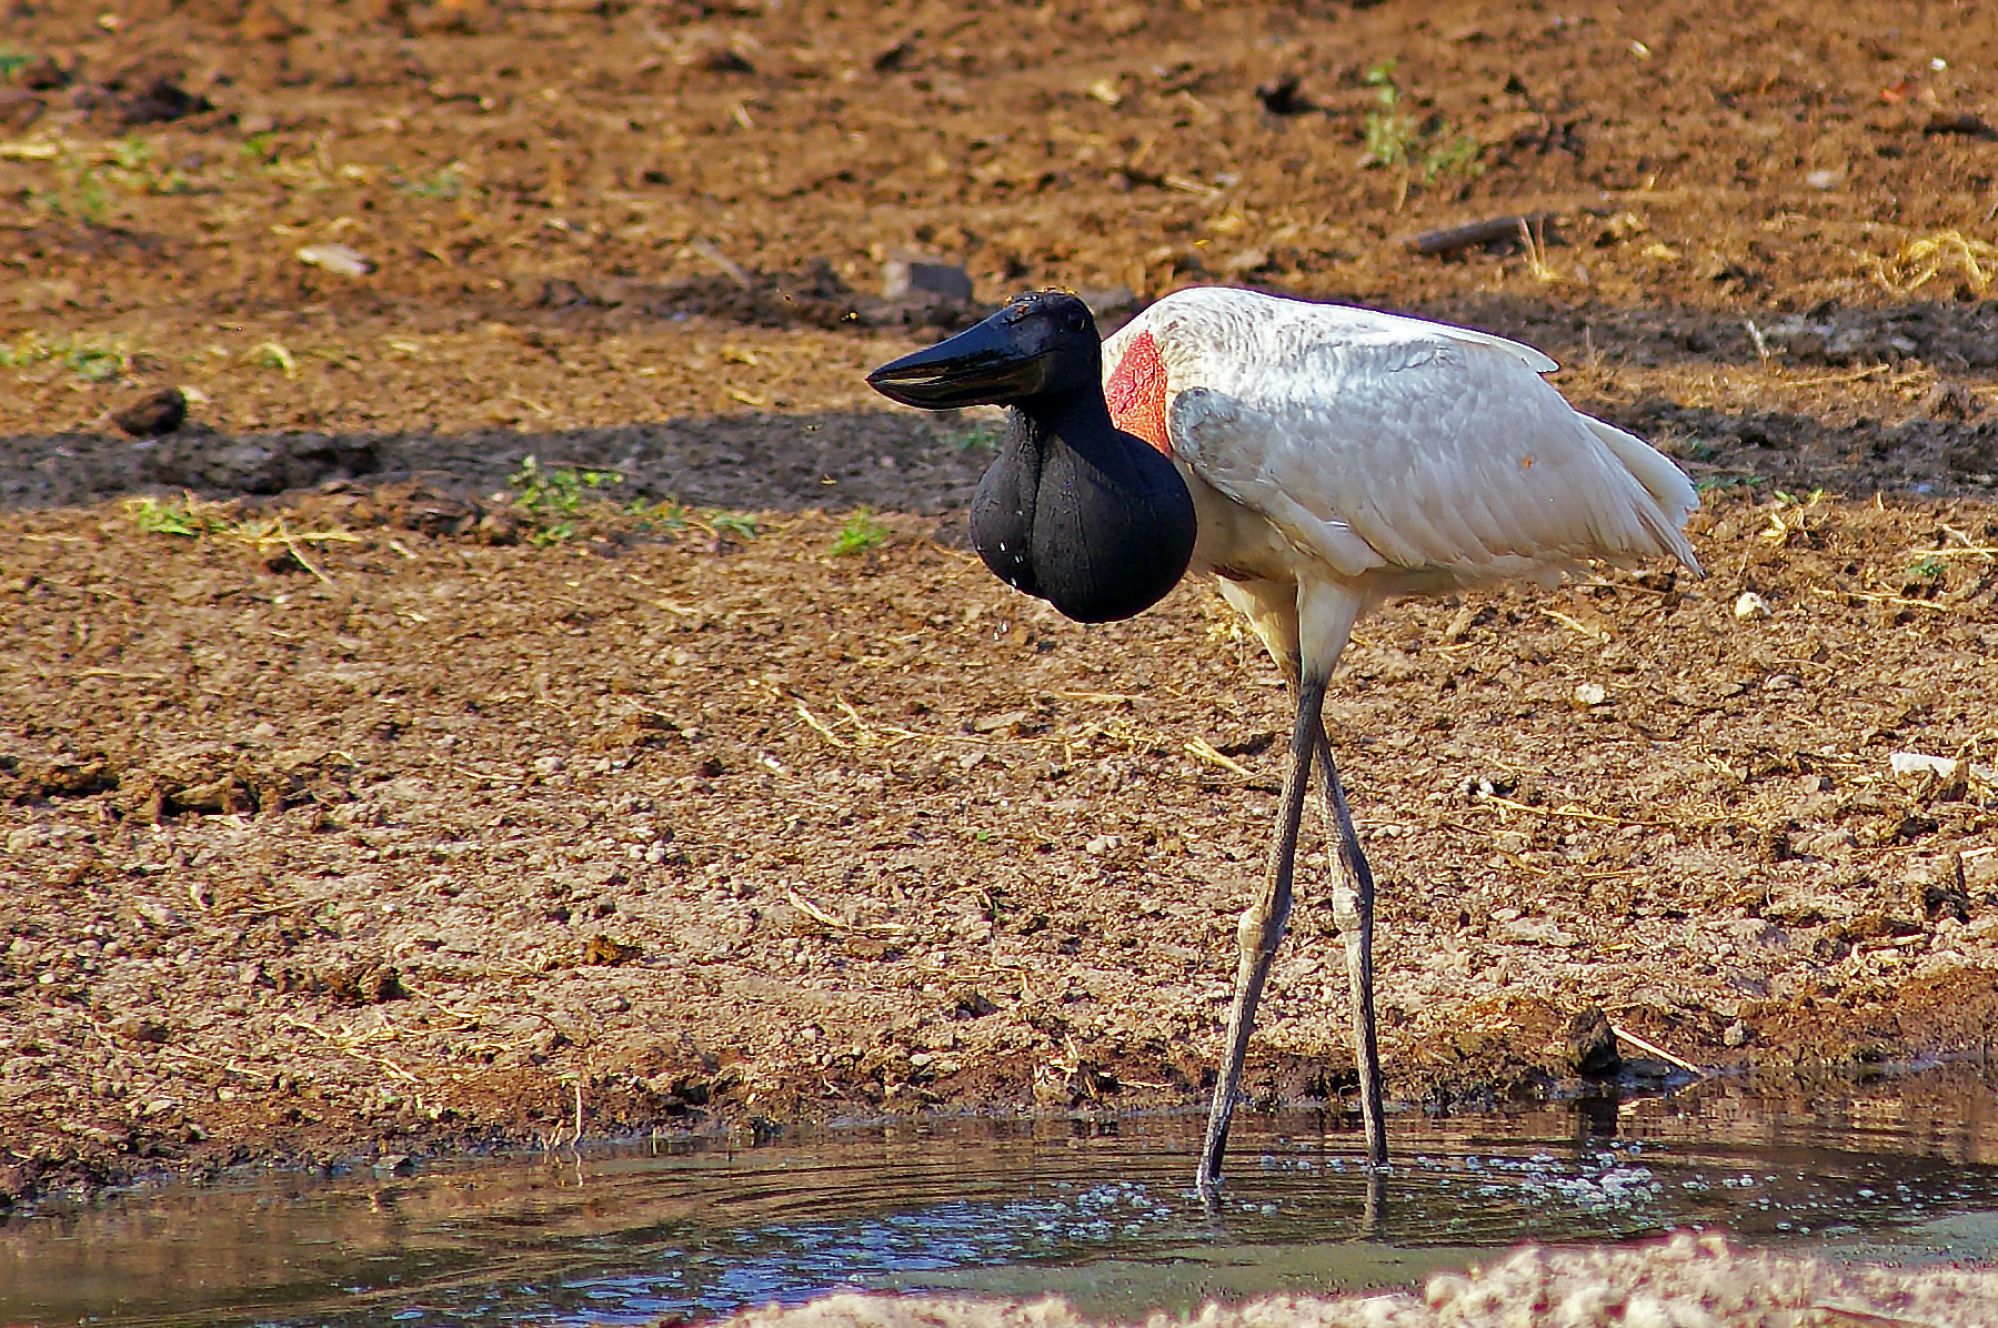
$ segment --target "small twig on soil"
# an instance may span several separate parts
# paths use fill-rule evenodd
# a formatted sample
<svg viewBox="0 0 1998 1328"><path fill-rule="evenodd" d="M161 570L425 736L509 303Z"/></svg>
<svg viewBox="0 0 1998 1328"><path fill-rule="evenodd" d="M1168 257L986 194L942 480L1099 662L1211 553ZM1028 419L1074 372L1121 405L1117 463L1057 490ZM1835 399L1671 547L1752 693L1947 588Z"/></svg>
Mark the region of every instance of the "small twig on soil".
<svg viewBox="0 0 1998 1328"><path fill-rule="evenodd" d="M713 266L741 289L747 291L752 289L752 281L744 269L728 257L713 243L705 239L695 239L688 244L687 249Z"/></svg>
<svg viewBox="0 0 1998 1328"><path fill-rule="evenodd" d="M1403 242L1406 248L1420 256L1438 256L1457 252L1464 249L1518 238L1523 229L1543 226L1559 217L1556 212L1543 211L1531 213L1501 216L1453 227L1424 232L1408 238Z"/></svg>
<svg viewBox="0 0 1998 1328"><path fill-rule="evenodd" d="M1230 771L1246 779L1252 780L1256 778L1253 772L1216 748L1204 738L1196 737L1185 741L1184 748L1188 753L1203 761Z"/></svg>
<svg viewBox="0 0 1998 1328"><path fill-rule="evenodd" d="M1814 1314L1830 1317L1816 1320L1828 1328L1838 1328L1843 1325L1847 1328L1931 1328L1931 1321L1909 1319L1838 1306L1819 1301L1809 1306Z"/></svg>
<svg viewBox="0 0 1998 1328"><path fill-rule="evenodd" d="M1911 598L1884 592L1874 592L1828 587L1811 587L1810 592L1815 595L1835 598L1842 597L1887 604L1899 607L1917 608L1937 612L1956 612L1962 608L1962 604L1949 604Z"/></svg>
<svg viewBox="0 0 1998 1328"><path fill-rule="evenodd" d="M1876 376L1888 370L1890 366L1883 363L1873 365L1847 373L1807 379L1789 380L1783 384L1789 387L1809 387L1845 384Z"/></svg>
<svg viewBox="0 0 1998 1328"><path fill-rule="evenodd" d="M1492 793L1478 794L1476 805L1494 805L1502 809L1521 812L1549 818L1562 817L1616 825L1644 825L1650 822L1624 819L1584 810L1570 804L1557 809L1542 808L1523 803Z"/></svg>
<svg viewBox="0 0 1998 1328"><path fill-rule="evenodd" d="M1615 1037L1652 1056L1656 1057L1697 1076L1704 1078L1708 1072L1615 1023L1608 1026Z"/></svg>
<svg viewBox="0 0 1998 1328"><path fill-rule="evenodd" d="M345 1055L377 1066L413 1084L420 1086L422 1082L417 1076L385 1058L357 1050L351 1041L343 1035L328 1032L309 1022L290 1015L284 1015L280 1017L286 1025L316 1034Z"/></svg>
<svg viewBox="0 0 1998 1328"><path fill-rule="evenodd" d="M330 587L335 585L331 578L308 558L300 544L295 540L280 516L276 523L276 531L294 559L317 578Z"/></svg>
<svg viewBox="0 0 1998 1328"><path fill-rule="evenodd" d="M794 890L787 890L787 899L793 906L821 925L836 932L848 931L854 929L851 924L833 915L804 897Z"/></svg>
<svg viewBox="0 0 1998 1328"><path fill-rule="evenodd" d="M1541 613L1600 643L1607 644L1611 636L1605 631L1559 611L1541 607Z"/></svg>
<svg viewBox="0 0 1998 1328"><path fill-rule="evenodd" d="M831 727L817 716L800 700L792 698L795 709L804 722L829 743L837 748L846 749L852 745L834 733Z"/></svg>
<svg viewBox="0 0 1998 1328"><path fill-rule="evenodd" d="M227 911L230 916L248 919L258 919L299 908L316 906L351 898L350 892L335 893L309 897L285 903L271 905L246 912Z"/></svg>
<svg viewBox="0 0 1998 1328"><path fill-rule="evenodd" d="M1975 545L1970 542L1970 537L1963 531L1944 525L1945 532L1962 543L1958 546L1935 549L1909 548L1903 556L1942 559L1971 557L1987 561L1998 560L1998 545Z"/></svg>
<svg viewBox="0 0 1998 1328"><path fill-rule="evenodd" d="M852 704L843 697L835 697L835 702L853 723L857 731L865 742L874 743L879 741L877 736Z"/></svg>
<svg viewBox="0 0 1998 1328"><path fill-rule="evenodd" d="M1770 352L1764 335L1753 319L1744 319L1744 325L1764 369L1768 367Z"/></svg>
<svg viewBox="0 0 1998 1328"><path fill-rule="evenodd" d="M849 922L834 915L793 890L787 890L787 899L796 908L817 923L831 931L839 933L853 932L897 935L909 930L905 925L896 923L865 923Z"/></svg>

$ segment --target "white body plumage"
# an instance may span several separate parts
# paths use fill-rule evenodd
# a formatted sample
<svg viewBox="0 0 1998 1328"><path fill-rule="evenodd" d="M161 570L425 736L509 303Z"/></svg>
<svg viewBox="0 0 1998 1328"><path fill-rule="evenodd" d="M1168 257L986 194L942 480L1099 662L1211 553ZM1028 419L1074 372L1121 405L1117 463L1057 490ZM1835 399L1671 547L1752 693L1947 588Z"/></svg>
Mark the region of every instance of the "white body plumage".
<svg viewBox="0 0 1998 1328"><path fill-rule="evenodd" d="M1533 348L1482 332L1346 306L1314 304L1228 288L1195 288L1168 295L1105 341L1103 364L1113 419L1172 457L1193 492L1200 525L1193 566L1221 574L1223 594L1247 614L1281 661L1298 667L1300 611L1306 614L1304 652L1330 671L1356 618L1388 597L1447 591L1513 577L1549 582L1593 558L1619 562L1663 554L1699 571L1682 526L1699 503L1693 487L1675 464L1634 436L1574 410L1542 376L1558 365Z"/></svg>

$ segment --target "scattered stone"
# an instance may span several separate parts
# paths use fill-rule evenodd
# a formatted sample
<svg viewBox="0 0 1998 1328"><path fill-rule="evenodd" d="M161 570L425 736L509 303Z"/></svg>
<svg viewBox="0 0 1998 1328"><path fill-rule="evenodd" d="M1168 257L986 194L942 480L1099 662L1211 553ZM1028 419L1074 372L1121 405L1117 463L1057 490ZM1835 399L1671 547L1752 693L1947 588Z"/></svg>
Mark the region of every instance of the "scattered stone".
<svg viewBox="0 0 1998 1328"><path fill-rule="evenodd" d="M970 304L974 298L973 283L968 273L962 266L937 260L899 253L884 264L882 297L887 301L898 302Z"/></svg>
<svg viewBox="0 0 1998 1328"><path fill-rule="evenodd" d="M1920 409L1932 419L1970 420L1982 411L1982 402L1964 383L1948 380L1938 380L1923 398Z"/></svg>
<svg viewBox="0 0 1998 1328"><path fill-rule="evenodd" d="M1962 855L1952 854L1946 858L1912 868L1907 882L1909 906L1922 917L1932 922L1948 917L1967 924L1970 920L1970 902Z"/></svg>
<svg viewBox="0 0 1998 1328"><path fill-rule="evenodd" d="M180 428L186 418L188 402L186 395L177 387L166 387L144 395L111 413L110 421L128 435L141 438L153 438L172 433Z"/></svg>
<svg viewBox="0 0 1998 1328"><path fill-rule="evenodd" d="M112 1030L122 1037L134 1042L163 1045L170 1040L171 1030L167 1024L157 1019L141 1015L133 1015L116 1022Z"/></svg>
<svg viewBox="0 0 1998 1328"><path fill-rule="evenodd" d="M1998 141L1998 131L1980 115L1967 111L1954 112L1936 111L1922 130L1925 135L1954 135L1974 138L1987 141Z"/></svg>
<svg viewBox="0 0 1998 1328"><path fill-rule="evenodd" d="M1753 1040L1753 1030L1745 1021L1737 1019L1727 1027L1723 1034L1723 1043L1730 1048L1742 1048Z"/></svg>
<svg viewBox="0 0 1998 1328"><path fill-rule="evenodd" d="M25 129L40 119L47 107L44 99L25 89L0 87L0 128L15 130Z"/></svg>
<svg viewBox="0 0 1998 1328"><path fill-rule="evenodd" d="M300 262L352 278L364 277L374 271L376 265L367 257L349 246L338 243L317 243L300 247L294 254Z"/></svg>
<svg viewBox="0 0 1998 1328"><path fill-rule="evenodd" d="M1933 757L1921 751L1897 751L1885 760L1897 779L1911 775L1930 775L1946 783L1955 779L1958 763L1949 757Z"/></svg>
<svg viewBox="0 0 1998 1328"><path fill-rule="evenodd" d="M278 969L274 985L279 994L297 992L328 997L337 1004L352 1007L386 1003L407 996L395 968L384 963L362 961L348 965L308 970L287 966Z"/></svg>
<svg viewBox="0 0 1998 1328"><path fill-rule="evenodd" d="M1733 605L1732 611L1735 619L1743 621L1753 618L1770 616L1772 611L1765 599L1753 591L1747 591L1738 596Z"/></svg>
<svg viewBox="0 0 1998 1328"><path fill-rule="evenodd" d="M583 952L583 962L587 965L617 966L641 958L644 951L641 945L619 941L599 932L586 942Z"/></svg>
<svg viewBox="0 0 1998 1328"><path fill-rule="evenodd" d="M246 40L276 43L300 35L306 30L297 20L269 0L253 0L243 9L239 30Z"/></svg>
<svg viewBox="0 0 1998 1328"><path fill-rule="evenodd" d="M155 80L140 92L127 99L120 110L125 124L134 125L170 122L214 109L213 104L205 97L187 92L172 80L162 77Z"/></svg>
<svg viewBox="0 0 1998 1328"><path fill-rule="evenodd" d="M1616 1073L1623 1065L1616 1037L1604 1012L1599 1006L1590 1006L1578 1013L1571 1022L1566 1034L1566 1063L1572 1072L1586 1076L1599 1077Z"/></svg>
<svg viewBox="0 0 1998 1328"><path fill-rule="evenodd" d="M1129 287L1117 286L1108 288L1079 291L1078 295L1089 308L1103 336L1110 335L1140 312L1144 303Z"/></svg>
<svg viewBox="0 0 1998 1328"><path fill-rule="evenodd" d="M964 986L956 989L952 994L954 1002L950 1017L957 1020L981 1018L996 1012L1000 1007L976 987Z"/></svg>
<svg viewBox="0 0 1998 1328"><path fill-rule="evenodd" d="M872 68L879 73L895 72L905 67L915 52L915 46L912 40L904 38L884 49L874 56L871 62Z"/></svg>
<svg viewBox="0 0 1998 1328"><path fill-rule="evenodd" d="M1319 108L1301 92L1301 78L1295 74L1287 74L1270 84L1257 86L1255 93L1263 108L1270 115L1282 118L1306 114Z"/></svg>
<svg viewBox="0 0 1998 1328"><path fill-rule="evenodd" d="M540 307L558 309L588 307L597 302L573 281L563 278L544 278L536 302Z"/></svg>

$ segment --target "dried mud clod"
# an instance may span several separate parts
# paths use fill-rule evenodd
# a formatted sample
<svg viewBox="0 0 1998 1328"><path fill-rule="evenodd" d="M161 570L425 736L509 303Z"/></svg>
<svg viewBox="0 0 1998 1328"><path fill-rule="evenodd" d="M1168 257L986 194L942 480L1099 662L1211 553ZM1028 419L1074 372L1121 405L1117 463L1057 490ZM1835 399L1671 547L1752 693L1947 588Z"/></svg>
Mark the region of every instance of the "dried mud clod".
<svg viewBox="0 0 1998 1328"><path fill-rule="evenodd" d="M278 995L300 994L325 997L337 1006L354 1007L377 1005L409 997L397 967L377 961L360 961L313 968L281 966L271 978L273 988Z"/></svg>
<svg viewBox="0 0 1998 1328"><path fill-rule="evenodd" d="M1567 1030L1566 1068L1569 1072L1587 1077L1600 1077L1614 1074L1622 1067L1622 1059L1616 1037L1607 1017L1599 1007L1591 1006L1575 1015Z"/></svg>
<svg viewBox="0 0 1998 1328"><path fill-rule="evenodd" d="M188 404L185 394L178 387L168 387L147 394L110 413L110 422L132 437L153 438L171 433L180 428L186 419Z"/></svg>

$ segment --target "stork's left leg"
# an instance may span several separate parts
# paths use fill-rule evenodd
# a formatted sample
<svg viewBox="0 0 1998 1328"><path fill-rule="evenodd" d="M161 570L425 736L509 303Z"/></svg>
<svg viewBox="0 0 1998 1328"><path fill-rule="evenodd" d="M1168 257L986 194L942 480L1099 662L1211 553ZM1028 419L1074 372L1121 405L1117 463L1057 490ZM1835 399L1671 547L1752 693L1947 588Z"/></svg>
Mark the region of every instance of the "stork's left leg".
<svg viewBox="0 0 1998 1328"><path fill-rule="evenodd" d="M1337 841L1332 861L1334 915L1346 944L1347 966L1353 1011L1355 1058L1360 1083L1362 1120L1368 1158L1374 1166L1385 1165L1388 1159L1383 1112L1382 1076L1379 1061L1372 960L1375 889L1371 871L1354 827L1328 741L1321 725L1315 743L1321 775L1328 834Z"/></svg>
<svg viewBox="0 0 1998 1328"><path fill-rule="evenodd" d="M1279 820L1263 888L1238 925L1238 970L1221 1071L1216 1084L1196 1182L1201 1194L1211 1196L1218 1182L1256 1008L1291 912L1296 848L1314 751L1323 743L1322 706L1326 683L1321 679L1301 687L1291 749L1292 760L1284 784Z"/></svg>

